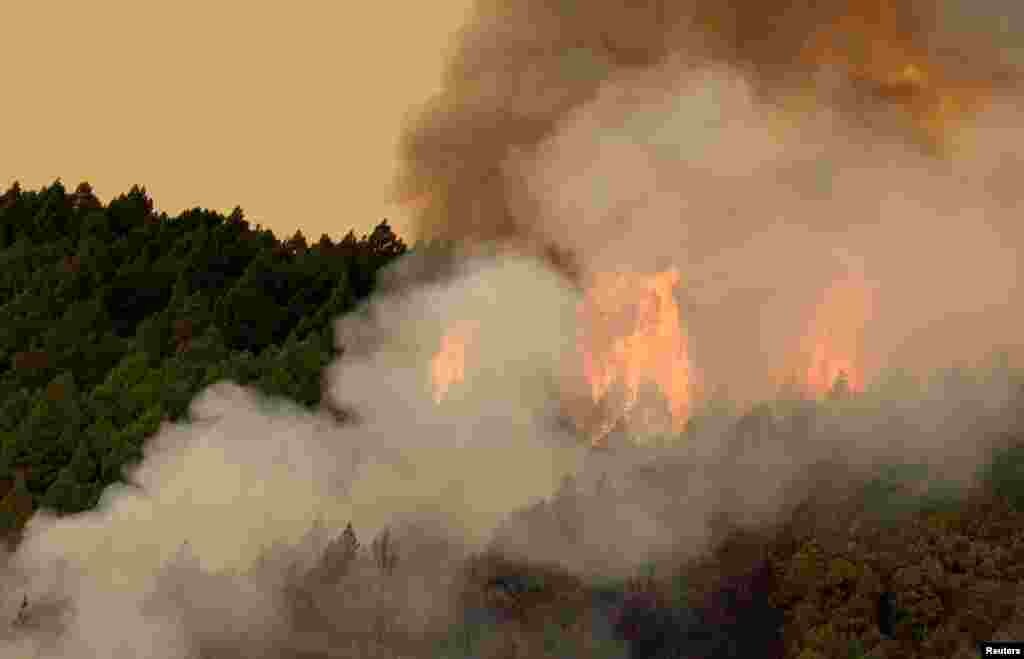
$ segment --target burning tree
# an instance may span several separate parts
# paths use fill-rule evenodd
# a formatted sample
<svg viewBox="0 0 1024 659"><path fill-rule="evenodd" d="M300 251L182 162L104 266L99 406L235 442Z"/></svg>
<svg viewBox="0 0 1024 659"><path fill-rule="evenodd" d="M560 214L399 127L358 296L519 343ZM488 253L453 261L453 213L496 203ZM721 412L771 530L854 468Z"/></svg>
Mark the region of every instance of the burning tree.
<svg viewBox="0 0 1024 659"><path fill-rule="evenodd" d="M872 314L874 304L873 293L862 279L853 277L839 281L827 288L819 303L814 309L813 315L803 338L803 353L807 362L802 380L808 394L817 397L843 396L863 390L865 377L862 353L863 331Z"/></svg>
<svg viewBox="0 0 1024 659"><path fill-rule="evenodd" d="M594 404L607 403L614 385L619 384L621 399L605 405L605 417L595 430L591 440L600 443L620 420L633 429L650 432L681 432L689 416L692 396L691 369L687 338L674 289L682 279L675 268L647 276L634 273L600 273L587 291L579 309L580 322L579 345L583 371ZM640 403L657 404L658 398L668 406L668 419L657 421L654 414L634 415ZM641 393L646 383L654 400L641 401Z"/></svg>
<svg viewBox="0 0 1024 659"><path fill-rule="evenodd" d="M617 426L632 433L653 434L682 432L689 417L693 386L687 339L674 289L681 282L678 270L671 269L649 275L620 272L603 273L596 276L577 307L577 351L568 357L562 389L563 406L576 427L596 445L601 445ZM466 380L469 372L482 365L473 363L474 348L480 337L480 322L466 319L454 322L441 337L440 344L430 363L430 383L435 403L439 404L450 395L452 386Z"/></svg>

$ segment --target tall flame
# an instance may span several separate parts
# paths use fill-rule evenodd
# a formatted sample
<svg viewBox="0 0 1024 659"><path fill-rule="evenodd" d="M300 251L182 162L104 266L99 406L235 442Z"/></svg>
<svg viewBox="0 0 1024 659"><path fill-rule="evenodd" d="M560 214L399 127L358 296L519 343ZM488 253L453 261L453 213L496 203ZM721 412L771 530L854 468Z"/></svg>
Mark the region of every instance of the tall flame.
<svg viewBox="0 0 1024 659"><path fill-rule="evenodd" d="M810 357L811 365L807 368L805 381L808 391L815 395L825 395L834 389L842 379L850 392L859 392L862 388L861 375L855 362L855 358L837 351L834 345L830 341L819 339L815 344Z"/></svg>
<svg viewBox="0 0 1024 659"><path fill-rule="evenodd" d="M631 429L643 432L680 432L689 418L693 382L686 335L673 289L681 281L678 271L674 269L650 275L627 273L602 273L595 278L577 309L580 328L578 338L578 360L569 375L585 381L589 403L571 413L576 424L599 445L617 424L625 421ZM452 325L441 337L440 345L430 364L430 382L435 403L440 404L449 394L452 386L465 381L467 372L467 355L476 339L480 325L477 321L462 320ZM643 384L649 384L656 392L657 401L649 401L642 394ZM659 405L667 412L661 419L650 409Z"/></svg>
<svg viewBox="0 0 1024 659"><path fill-rule="evenodd" d="M621 385L622 399L603 406L604 417L592 432L592 440L599 445L620 420L649 431L681 431L688 419L691 402L691 372L687 338L682 324L680 312L673 290L680 281L679 271L671 269L648 276L632 273L602 273L597 276L578 309L580 321L579 345L584 375L594 404L603 403L615 384ZM646 382L653 384L667 405L670 418L666 421L631 418L640 398L641 385Z"/></svg>
<svg viewBox="0 0 1024 659"><path fill-rule="evenodd" d="M865 282L857 278L851 278L834 283L825 291L822 299L816 307L803 339L802 353L805 366L802 380L807 393L817 397L828 394L842 377L849 392L863 391L866 377L862 348L864 329L872 314L873 296Z"/></svg>
<svg viewBox="0 0 1024 659"><path fill-rule="evenodd" d="M443 401L452 385L464 382L466 374L466 356L467 348L473 340L479 327L478 323L474 321L462 321L457 323L442 336L440 348L431 361L431 380L434 402L439 404Z"/></svg>

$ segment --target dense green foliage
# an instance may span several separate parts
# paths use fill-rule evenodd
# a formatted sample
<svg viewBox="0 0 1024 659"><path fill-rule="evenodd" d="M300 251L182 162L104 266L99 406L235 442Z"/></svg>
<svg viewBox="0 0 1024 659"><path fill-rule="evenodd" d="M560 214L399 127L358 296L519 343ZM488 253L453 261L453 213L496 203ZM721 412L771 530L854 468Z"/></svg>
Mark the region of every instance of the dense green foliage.
<svg viewBox="0 0 1024 659"><path fill-rule="evenodd" d="M40 504L65 513L93 507L103 488L122 477L124 466L141 458L141 446L163 421L181 419L194 395L209 384L225 378L312 406L320 402L321 368L332 359L334 348L332 321L371 293L379 269L407 250L385 221L360 240L351 232L337 244L325 235L311 247L300 232L284 242L259 226L251 228L238 207L229 216L194 208L172 218L156 212L144 189L137 186L103 206L84 182L70 195L59 180L41 191L22 191L17 183L0 197L0 480L0 524L15 528Z"/></svg>

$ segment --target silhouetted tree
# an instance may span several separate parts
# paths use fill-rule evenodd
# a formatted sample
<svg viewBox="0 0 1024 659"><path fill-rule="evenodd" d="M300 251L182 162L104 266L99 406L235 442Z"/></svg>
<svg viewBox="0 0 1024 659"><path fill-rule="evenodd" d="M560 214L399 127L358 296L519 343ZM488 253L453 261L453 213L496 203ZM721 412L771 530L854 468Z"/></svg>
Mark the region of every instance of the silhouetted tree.
<svg viewBox="0 0 1024 659"><path fill-rule="evenodd" d="M360 545L351 523L347 523L343 533L328 543L319 567L320 571L320 580L325 583L333 583L346 574L350 566L357 556Z"/></svg>
<svg viewBox="0 0 1024 659"><path fill-rule="evenodd" d="M87 211L101 209L103 205L94 194L91 185L87 182L83 181L77 187L72 196L72 207L76 210Z"/></svg>
<svg viewBox="0 0 1024 659"><path fill-rule="evenodd" d="M22 192L20 184L17 180L0 196L0 210L9 208L14 205L14 203L20 199Z"/></svg>
<svg viewBox="0 0 1024 659"><path fill-rule="evenodd" d="M284 247L289 254L295 254L303 252L309 248L305 237L300 230L297 230L293 236L284 243Z"/></svg>
<svg viewBox="0 0 1024 659"><path fill-rule="evenodd" d="M396 547L389 528L385 528L372 542L372 552L375 564L384 574L389 575L393 574L399 559Z"/></svg>

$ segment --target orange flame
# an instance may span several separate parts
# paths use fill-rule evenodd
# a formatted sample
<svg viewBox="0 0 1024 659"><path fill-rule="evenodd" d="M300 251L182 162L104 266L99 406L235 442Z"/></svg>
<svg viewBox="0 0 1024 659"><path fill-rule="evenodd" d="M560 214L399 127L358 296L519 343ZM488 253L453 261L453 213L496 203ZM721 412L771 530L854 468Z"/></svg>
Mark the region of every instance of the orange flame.
<svg viewBox="0 0 1024 659"><path fill-rule="evenodd" d="M474 321L461 321L442 336L440 349L431 360L431 381L435 403L440 404L447 395L452 385L465 381L467 347L472 343L479 327L478 323Z"/></svg>
<svg viewBox="0 0 1024 659"><path fill-rule="evenodd" d="M813 317L803 340L803 353L806 367L803 373L803 384L807 393L813 396L822 396L831 392L841 378L845 379L845 387L850 393L863 391L866 377L862 353L863 330L871 315L873 303L871 291L861 279L847 279L832 285L826 290L821 302L815 308Z"/></svg>
<svg viewBox="0 0 1024 659"><path fill-rule="evenodd" d="M691 400L691 373L687 339L673 290L680 280L679 271L672 269L649 276L620 273L602 273L597 276L578 309L581 327L579 342L583 371L593 403L604 403L603 418L592 432L593 442L599 445L619 421L640 422L645 430L678 432L684 427L689 415ZM654 384L667 405L670 418L666 422L648 418L645 422L631 417L640 398L641 385L645 382ZM622 384L622 400L607 403L606 398L616 383Z"/></svg>
<svg viewBox="0 0 1024 659"><path fill-rule="evenodd" d="M808 391L814 395L824 395L830 392L843 378L849 391L857 392L862 390L861 377L853 358L840 355L834 353L835 347L828 342L823 340L815 344L811 358L811 363L806 372L806 384Z"/></svg>

